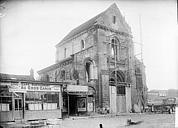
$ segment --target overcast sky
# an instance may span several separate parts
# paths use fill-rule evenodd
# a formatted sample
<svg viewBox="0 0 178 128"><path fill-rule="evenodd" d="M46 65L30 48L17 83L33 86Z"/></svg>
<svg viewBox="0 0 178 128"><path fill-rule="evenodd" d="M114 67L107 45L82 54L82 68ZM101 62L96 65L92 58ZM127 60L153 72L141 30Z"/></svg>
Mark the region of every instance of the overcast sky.
<svg viewBox="0 0 178 128"><path fill-rule="evenodd" d="M133 42L140 42L139 14L141 17L143 45L143 58L146 70L147 85L149 89L162 89L177 88L177 80L178 76L177 63L177 54L176 50L177 46L176 41L177 41L176 32L178 32L177 25L176 0L154 1L149 2L145 0L141 2L141 0L133 1L93 1L85 0L84 2L75 0L75 1L40 0L34 1L35 0L21 1L15 0L10 2L4 2L3 5L6 8L1 9L1 28L0 71L1 73L18 74L24 74L28 75L30 68L34 68L35 72L55 63L55 46L69 31L105 10L112 4L116 3L121 12L125 17L132 30L133 38ZM139 45L136 45L136 52L139 53Z"/></svg>

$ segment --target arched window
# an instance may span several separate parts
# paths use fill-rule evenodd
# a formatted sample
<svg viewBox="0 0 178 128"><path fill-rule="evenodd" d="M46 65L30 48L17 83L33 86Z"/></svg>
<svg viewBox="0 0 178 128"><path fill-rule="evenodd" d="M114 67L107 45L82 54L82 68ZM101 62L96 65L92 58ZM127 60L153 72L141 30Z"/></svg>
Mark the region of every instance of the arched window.
<svg viewBox="0 0 178 128"><path fill-rule="evenodd" d="M116 57L117 55L117 40L116 39L112 39L111 42L111 55L112 57Z"/></svg>
<svg viewBox="0 0 178 128"><path fill-rule="evenodd" d="M85 69L86 67L86 81L89 82L90 81L91 71L91 63L90 62L86 62Z"/></svg>
<svg viewBox="0 0 178 128"><path fill-rule="evenodd" d="M81 40L81 49L82 51L85 47L85 43L84 40Z"/></svg>
<svg viewBox="0 0 178 128"><path fill-rule="evenodd" d="M88 82L92 79L96 79L97 75L97 70L95 65L93 61L89 60L90 61L87 61L85 65L86 73L86 81Z"/></svg>

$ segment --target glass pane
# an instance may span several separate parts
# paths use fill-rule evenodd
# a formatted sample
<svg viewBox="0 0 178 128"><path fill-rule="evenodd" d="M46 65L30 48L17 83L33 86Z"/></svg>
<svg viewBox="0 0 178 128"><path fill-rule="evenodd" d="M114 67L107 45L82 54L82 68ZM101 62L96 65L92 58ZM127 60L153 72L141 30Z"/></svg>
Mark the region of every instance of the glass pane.
<svg viewBox="0 0 178 128"><path fill-rule="evenodd" d="M22 110L22 101L23 100L19 99L19 108L17 109Z"/></svg>
<svg viewBox="0 0 178 128"><path fill-rule="evenodd" d="M18 99L15 99L15 110L18 110Z"/></svg>

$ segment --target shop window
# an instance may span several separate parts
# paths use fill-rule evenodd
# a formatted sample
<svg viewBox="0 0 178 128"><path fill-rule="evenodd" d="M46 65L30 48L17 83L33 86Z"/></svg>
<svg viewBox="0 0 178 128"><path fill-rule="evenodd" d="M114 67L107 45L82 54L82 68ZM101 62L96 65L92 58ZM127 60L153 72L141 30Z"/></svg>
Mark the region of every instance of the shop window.
<svg viewBox="0 0 178 128"><path fill-rule="evenodd" d="M80 97L79 99L78 97L77 103L78 111L86 111L86 98L82 97Z"/></svg>
<svg viewBox="0 0 178 128"><path fill-rule="evenodd" d="M125 95L125 86L117 86L117 95Z"/></svg>
<svg viewBox="0 0 178 128"><path fill-rule="evenodd" d="M12 109L12 97L1 96L0 94L0 111L11 111Z"/></svg>
<svg viewBox="0 0 178 128"><path fill-rule="evenodd" d="M28 92L26 95L26 107L25 105L26 110L43 110L58 109L59 107L59 97L58 93L54 92Z"/></svg>

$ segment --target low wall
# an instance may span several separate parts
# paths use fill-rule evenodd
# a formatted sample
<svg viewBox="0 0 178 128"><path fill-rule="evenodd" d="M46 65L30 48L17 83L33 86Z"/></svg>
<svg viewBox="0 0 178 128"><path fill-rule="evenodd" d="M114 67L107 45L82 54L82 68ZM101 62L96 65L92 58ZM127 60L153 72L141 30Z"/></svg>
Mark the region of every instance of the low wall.
<svg viewBox="0 0 178 128"><path fill-rule="evenodd" d="M61 113L61 109L57 109L55 110L44 110L30 111L25 111L25 118L23 119L27 120L31 120L42 119L49 119L62 118Z"/></svg>
<svg viewBox="0 0 178 128"><path fill-rule="evenodd" d="M54 110L38 110L34 111L36 110L28 111L26 110L24 115L24 119L21 118L23 120L31 120L46 119L53 119L62 118L61 111L61 109L58 109ZM17 120L17 115L19 117L15 112L11 111L5 111L3 112L4 111L0 112L0 122L4 122L15 121L16 118ZM20 118L18 119L19 121L20 119Z"/></svg>
<svg viewBox="0 0 178 128"><path fill-rule="evenodd" d="M13 121L14 121L13 115L13 111L1 111L0 114L0 122Z"/></svg>

